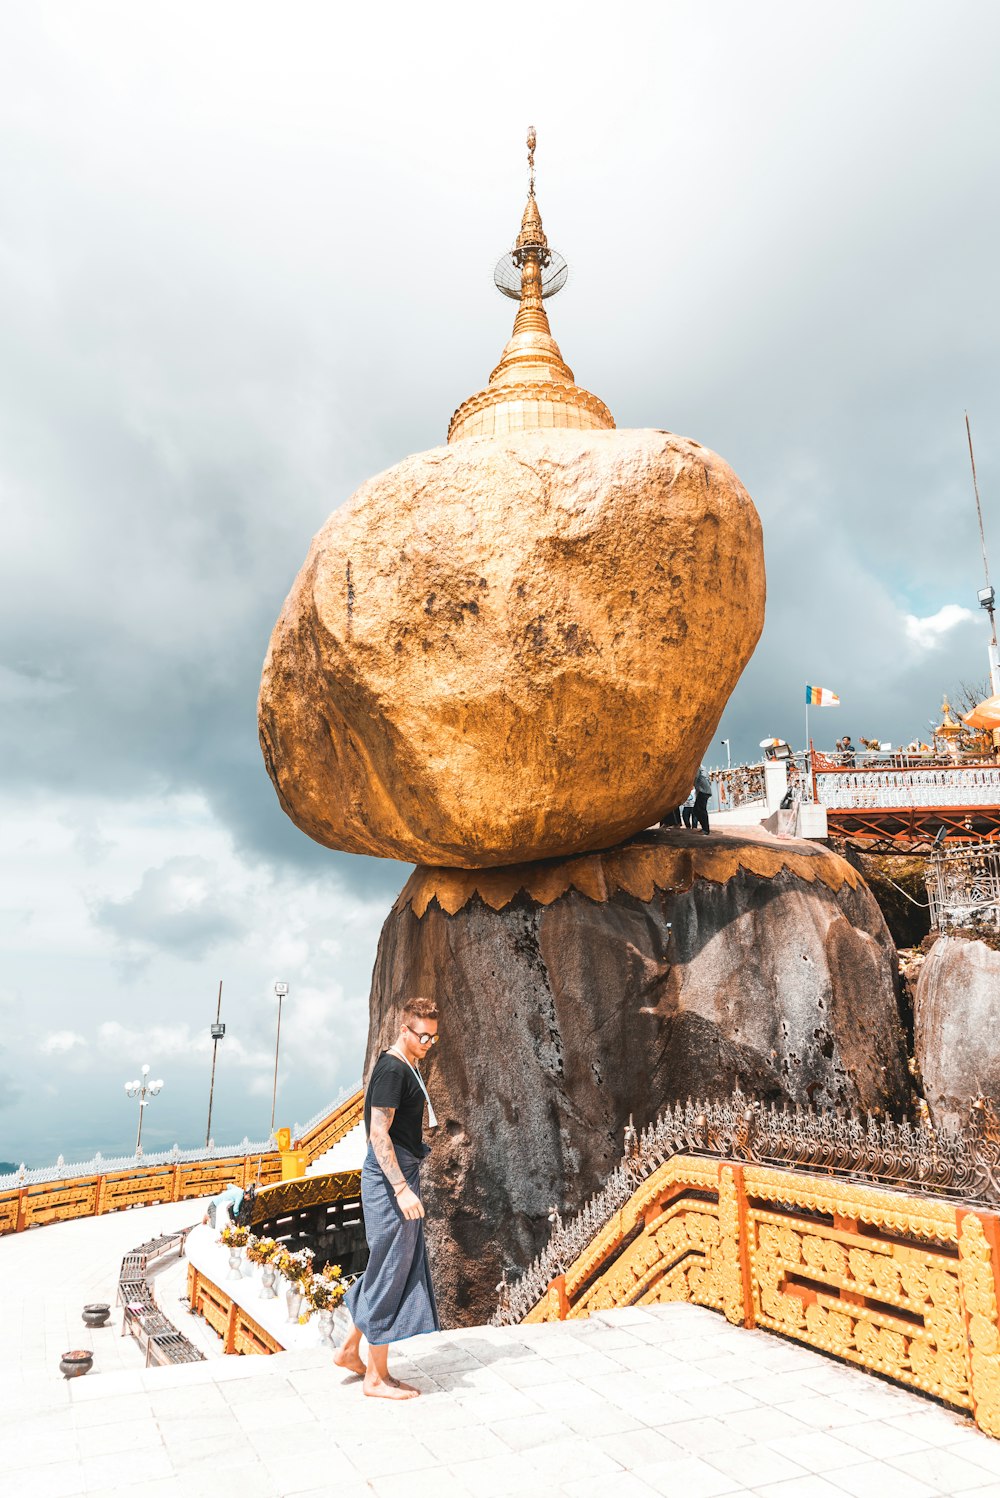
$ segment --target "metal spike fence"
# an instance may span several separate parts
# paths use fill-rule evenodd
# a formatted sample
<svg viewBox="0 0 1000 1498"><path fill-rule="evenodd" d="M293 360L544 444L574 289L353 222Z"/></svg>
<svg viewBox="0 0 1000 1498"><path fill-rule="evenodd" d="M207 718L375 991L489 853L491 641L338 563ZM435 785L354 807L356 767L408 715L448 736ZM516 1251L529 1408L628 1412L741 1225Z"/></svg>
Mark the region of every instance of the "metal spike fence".
<svg viewBox="0 0 1000 1498"><path fill-rule="evenodd" d="M1000 1207L1000 1118L991 1099L979 1096L970 1103L967 1128L956 1130L872 1115L752 1102L738 1090L728 1100L670 1105L639 1136L631 1126L626 1130L624 1157L601 1191L591 1198L576 1217L555 1227L547 1245L515 1282L509 1282L505 1270L492 1325L510 1325L522 1320L558 1275L563 1274L648 1176L676 1154L690 1154L822 1172L860 1182L964 1201L996 1210Z"/></svg>

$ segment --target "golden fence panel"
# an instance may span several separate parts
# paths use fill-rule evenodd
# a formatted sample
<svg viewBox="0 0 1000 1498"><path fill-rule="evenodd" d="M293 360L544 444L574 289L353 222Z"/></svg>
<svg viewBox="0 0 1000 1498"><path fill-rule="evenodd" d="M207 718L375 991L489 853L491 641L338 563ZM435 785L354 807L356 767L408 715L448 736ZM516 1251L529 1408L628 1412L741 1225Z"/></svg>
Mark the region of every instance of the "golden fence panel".
<svg viewBox="0 0 1000 1498"><path fill-rule="evenodd" d="M223 1341L223 1351L227 1354L257 1355L278 1353L284 1350L281 1344L254 1320L230 1295L192 1265L189 1265L187 1280L188 1299L193 1313L202 1316Z"/></svg>
<svg viewBox="0 0 1000 1498"><path fill-rule="evenodd" d="M254 1201L251 1226L255 1227L262 1222L313 1206L360 1198L361 1188L361 1170L354 1170L315 1176L301 1177L285 1181L278 1181L259 1190Z"/></svg>
<svg viewBox="0 0 1000 1498"><path fill-rule="evenodd" d="M34 1226L138 1206L196 1198L214 1194L232 1182L244 1188L252 1184L264 1189L282 1181L281 1155L278 1150L246 1156L238 1154L220 1159L187 1161L153 1166L140 1163L121 1171L16 1186L0 1193L0 1236ZM359 1094L343 1103L308 1136L331 1141L312 1153L319 1154L355 1126L363 1106L363 1096Z"/></svg>
<svg viewBox="0 0 1000 1498"><path fill-rule="evenodd" d="M29 1227L93 1214L97 1208L98 1182L95 1177L25 1187L21 1193L21 1208L17 1222L18 1227Z"/></svg>
<svg viewBox="0 0 1000 1498"><path fill-rule="evenodd" d="M650 1175L564 1271L556 1275L523 1319L528 1323L582 1318L603 1309L681 1300L721 1311L732 1322L774 1331L970 1412L984 1431L1000 1437L1000 1217L958 1203L804 1171L677 1154Z"/></svg>
<svg viewBox="0 0 1000 1498"><path fill-rule="evenodd" d="M295 1142L295 1147L308 1151L311 1162L329 1150L350 1132L364 1117L364 1092L359 1090L336 1108L331 1114L305 1133Z"/></svg>
<svg viewBox="0 0 1000 1498"><path fill-rule="evenodd" d="M231 1351L233 1302L231 1298L192 1266L189 1272L189 1299L192 1312L203 1317L207 1323L223 1339L225 1351ZM190 1278L193 1274L193 1286Z"/></svg>
<svg viewBox="0 0 1000 1498"><path fill-rule="evenodd" d="M234 1306L233 1351L238 1354L248 1355L271 1354L283 1351L281 1344L266 1331L245 1311L240 1306Z"/></svg>
<svg viewBox="0 0 1000 1498"><path fill-rule="evenodd" d="M164 1203L174 1200L174 1169L169 1166L111 1173L101 1178L100 1199L97 1211L103 1213L128 1207Z"/></svg>
<svg viewBox="0 0 1000 1498"><path fill-rule="evenodd" d="M282 1174L281 1158L278 1154L261 1156L247 1162L247 1170L246 1185L253 1180L264 1186L281 1180Z"/></svg>
<svg viewBox="0 0 1000 1498"><path fill-rule="evenodd" d="M859 1233L856 1219L837 1213L838 1228L754 1208L748 1208L750 1261L755 1322L924 1391L962 1408L972 1408L971 1382L956 1254L934 1250L924 1242L912 1245Z"/></svg>

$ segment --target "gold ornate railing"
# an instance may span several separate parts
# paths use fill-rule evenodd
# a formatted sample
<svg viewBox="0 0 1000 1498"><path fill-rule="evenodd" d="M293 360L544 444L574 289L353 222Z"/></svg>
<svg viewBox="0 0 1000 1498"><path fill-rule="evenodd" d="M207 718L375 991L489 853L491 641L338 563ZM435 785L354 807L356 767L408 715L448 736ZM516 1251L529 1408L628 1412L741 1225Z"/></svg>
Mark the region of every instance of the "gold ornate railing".
<svg viewBox="0 0 1000 1498"><path fill-rule="evenodd" d="M47 1223L106 1213L128 1206L151 1205L211 1195L233 1182L244 1188L252 1183L265 1187L282 1180L281 1152L261 1149L251 1152L164 1164L137 1163L127 1168L60 1177L51 1180L28 1182L0 1191L0 1235ZM304 1132L295 1144L314 1160L342 1139L363 1118L363 1092L358 1090Z"/></svg>
<svg viewBox="0 0 1000 1498"><path fill-rule="evenodd" d="M327 1116L305 1131L295 1142L295 1148L307 1150L311 1162L332 1148L362 1120L364 1112L364 1092L359 1089L330 1112Z"/></svg>
<svg viewBox="0 0 1000 1498"><path fill-rule="evenodd" d="M885 1189L821 1174L677 1154L644 1180L563 1273L556 1276L523 1320L532 1322L582 1318L604 1308L685 1300L721 1311L732 1323L779 1332L970 1412L984 1432L1000 1437L1000 1219L993 1212L940 1198Z"/></svg>
<svg viewBox="0 0 1000 1498"><path fill-rule="evenodd" d="M259 1180L265 1185L281 1177L281 1159L277 1153L179 1163L172 1166L136 1166L130 1169L26 1185L0 1193L0 1234L19 1231L29 1227L86 1216L99 1215L128 1206L161 1204L213 1194L232 1182L244 1187Z"/></svg>
<svg viewBox="0 0 1000 1498"><path fill-rule="evenodd" d="M239 1303L192 1264L188 1268L187 1293L192 1312L203 1317L222 1339L224 1354L250 1355L279 1353L284 1350L281 1344L257 1322Z"/></svg>
<svg viewBox="0 0 1000 1498"><path fill-rule="evenodd" d="M309 1208L344 1201L360 1201L361 1181L361 1170L354 1170L279 1181L262 1188L255 1196L252 1211L251 1224L255 1229L263 1222Z"/></svg>

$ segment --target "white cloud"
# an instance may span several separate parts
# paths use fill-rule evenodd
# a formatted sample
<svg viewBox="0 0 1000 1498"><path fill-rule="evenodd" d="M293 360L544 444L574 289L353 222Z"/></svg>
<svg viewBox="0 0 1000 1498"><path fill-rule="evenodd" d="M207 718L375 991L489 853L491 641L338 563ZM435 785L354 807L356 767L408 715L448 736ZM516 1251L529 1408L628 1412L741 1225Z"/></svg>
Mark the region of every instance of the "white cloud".
<svg viewBox="0 0 1000 1498"><path fill-rule="evenodd" d="M907 637L919 647L925 650L935 649L941 642L942 637L957 626L974 618L972 611L956 604L946 604L934 614L922 618L911 614L905 615L905 625Z"/></svg>
<svg viewBox="0 0 1000 1498"><path fill-rule="evenodd" d="M210 1035L220 980L226 1036L219 1046L211 1128L218 1142L266 1136L270 1117L277 1015L274 980L290 983L282 1014L277 1120L288 1125L307 1117L359 1078L366 1038L370 973L389 899L346 887L334 862L326 877L306 878L294 870L277 870L236 847L232 835L201 797L177 796L116 800L0 795L0 822L19 875L6 911L0 891L0 925L6 957L0 1012L18 1013L20 1025L8 1027L0 1086L5 1157L37 1162L127 1151L134 1136L136 1104L125 1099L122 1085L145 1061L166 1083L143 1127L150 1146L193 1145L204 1139L212 1054ZM41 1054L55 1091L43 1123L11 1080L36 1067ZM139 953L137 962L121 962L122 951ZM97 837L80 839L80 827L96 829ZM213 937L206 959L201 929Z"/></svg>
<svg viewBox="0 0 1000 1498"><path fill-rule="evenodd" d="M43 1040L39 1047L40 1053L48 1055L64 1055L77 1048L86 1047L88 1043L85 1037L72 1030L62 1029L54 1032Z"/></svg>

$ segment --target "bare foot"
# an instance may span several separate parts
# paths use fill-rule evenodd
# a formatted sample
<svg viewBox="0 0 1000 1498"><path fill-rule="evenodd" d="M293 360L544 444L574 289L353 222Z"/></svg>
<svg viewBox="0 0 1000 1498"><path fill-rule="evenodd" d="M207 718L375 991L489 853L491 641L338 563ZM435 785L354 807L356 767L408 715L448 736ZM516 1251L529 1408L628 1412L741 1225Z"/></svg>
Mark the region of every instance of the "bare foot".
<svg viewBox="0 0 1000 1498"><path fill-rule="evenodd" d="M369 1397L404 1400L419 1396L419 1391L393 1382L381 1381L371 1381L366 1378L362 1392Z"/></svg>
<svg viewBox="0 0 1000 1498"><path fill-rule="evenodd" d="M406 1391L413 1395L419 1395L421 1391L416 1387L389 1374L386 1378L386 1381L395 1387L400 1389Z"/></svg>
<svg viewBox="0 0 1000 1498"><path fill-rule="evenodd" d="M335 1350L333 1361L335 1365L345 1370L362 1377L366 1374L366 1366L357 1351L350 1351L345 1348Z"/></svg>

